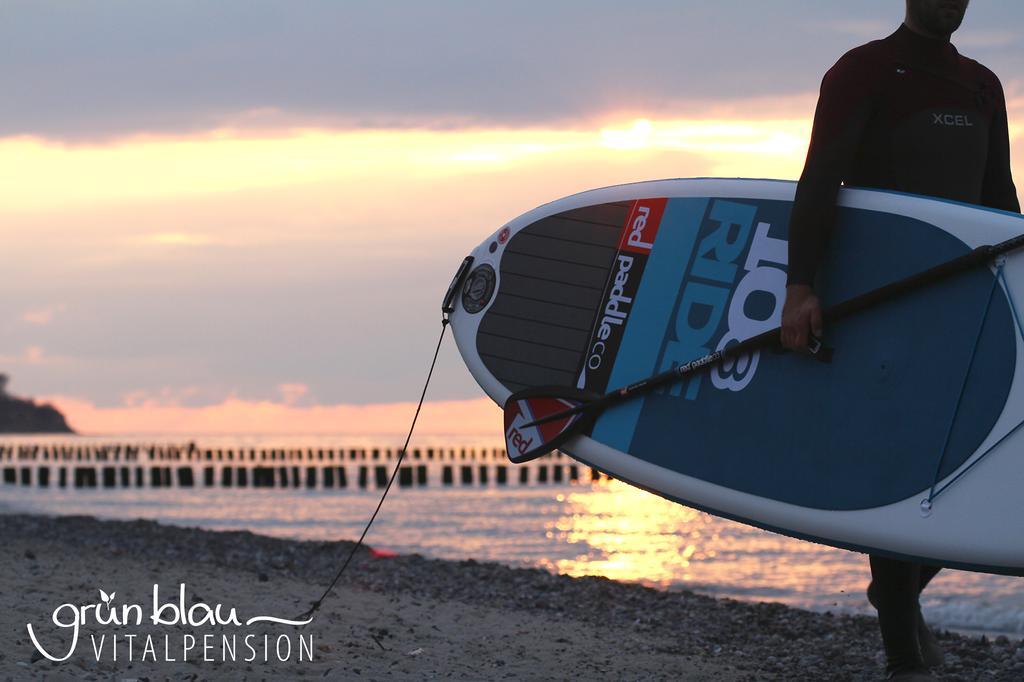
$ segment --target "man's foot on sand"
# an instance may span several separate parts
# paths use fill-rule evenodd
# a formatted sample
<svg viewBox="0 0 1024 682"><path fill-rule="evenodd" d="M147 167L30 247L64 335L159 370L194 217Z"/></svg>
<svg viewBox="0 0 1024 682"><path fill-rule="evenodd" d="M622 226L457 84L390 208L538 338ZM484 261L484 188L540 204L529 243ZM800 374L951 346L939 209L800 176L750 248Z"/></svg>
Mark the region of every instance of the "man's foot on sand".
<svg viewBox="0 0 1024 682"><path fill-rule="evenodd" d="M944 653L935 635L927 625L924 620L918 606L918 640L923 661L928 668L941 667L944 663Z"/></svg>
<svg viewBox="0 0 1024 682"><path fill-rule="evenodd" d="M944 653L936 637L924 620L923 615L918 604L918 641L922 659L925 665L930 668L939 667L944 664ZM877 609L877 605L873 591L873 581L867 587L867 597L870 603Z"/></svg>

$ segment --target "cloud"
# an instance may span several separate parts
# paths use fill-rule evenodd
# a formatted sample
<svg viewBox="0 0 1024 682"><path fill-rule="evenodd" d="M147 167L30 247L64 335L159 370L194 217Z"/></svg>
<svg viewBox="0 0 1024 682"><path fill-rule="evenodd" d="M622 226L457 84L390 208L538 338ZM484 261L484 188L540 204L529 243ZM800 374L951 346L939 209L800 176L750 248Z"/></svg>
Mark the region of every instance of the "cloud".
<svg viewBox="0 0 1024 682"><path fill-rule="evenodd" d="M290 406L295 406L302 398L306 397L309 392L309 386L299 383L285 383L278 386L281 397L285 405Z"/></svg>
<svg viewBox="0 0 1024 682"><path fill-rule="evenodd" d="M416 390L437 323L437 301L461 257L489 232L530 207L590 187L654 178L699 175L797 177L801 168L817 84L828 65L852 44L891 32L903 12L893 0L829 3L807 0L642 1L567 0L547 6L543 23L523 3L334 1L182 0L178 2L7 0L0 11L0 80L6 87L0 126L0 140L0 157L18 159L18 172L0 183L0 230L6 275L20 287L0 291L0 319L10 320L3 361L22 363L18 378L38 393L82 395L108 406L141 387L133 400L167 406L265 399L308 408L311 394L326 403L391 401ZM994 40L1024 15L1024 3L976 3L968 17L970 34ZM439 398L480 394L453 351L443 350L456 369L434 380ZM1009 45L993 54L1005 66L1020 63L1021 49ZM1013 92L1021 92L1007 77L1019 72L985 58ZM75 357L54 371L43 347ZM73 315L43 312L48 301L65 301ZM1011 122L1024 121L1020 95L1011 100ZM304 396L279 391L286 383L310 387ZM1018 123L1014 162L1024 157ZM168 396L158 387L182 385Z"/></svg>
<svg viewBox="0 0 1024 682"><path fill-rule="evenodd" d="M883 37L893 32L898 24L894 24L891 19L886 20L878 19L861 19L841 18L836 20L826 21L811 21L806 23L809 27L855 38L866 41Z"/></svg>
<svg viewBox="0 0 1024 682"><path fill-rule="evenodd" d="M975 30L966 29L956 33L953 41L959 49L989 49L1004 48L1013 46L1019 41L1019 32L1005 29Z"/></svg>
<svg viewBox="0 0 1024 682"><path fill-rule="evenodd" d="M25 347L21 354L9 355L0 355L0 363L10 365L27 365L31 366L61 364L69 362L70 358L62 356L49 356L42 347L34 345Z"/></svg>
<svg viewBox="0 0 1024 682"><path fill-rule="evenodd" d="M613 0L564 0L546 5L541 20L531 4L404 0L389 2L312 0L298 4L282 0L151 3L116 0L61 2L57 0L7 0L0 28L0 42L5 48L0 74L6 90L0 136L35 135L77 142L144 133L185 134L235 127L254 129L320 128L451 128L574 124L624 109L662 117L688 112L695 102L781 97L812 90L829 64L850 45L837 44L836 32L858 41L887 34L898 25L903 13L891 0L832 3L784 0L774 2L650 0L627 5ZM1004 9L1000 24L983 17L973 29L983 36L1021 19L1024 12L1015 6Z"/></svg>
<svg viewBox="0 0 1024 682"><path fill-rule="evenodd" d="M52 322L56 315L65 311L66 307L64 304L56 304L37 309L26 311L22 314L20 319L28 324L37 325L46 325Z"/></svg>
<svg viewBox="0 0 1024 682"><path fill-rule="evenodd" d="M19 371L18 378L36 394L84 395L102 405L118 405L125 394L144 389L135 399L198 405L220 402L232 394L247 400L280 400L279 384L304 384L320 403L382 403L415 395L436 336L439 300L459 261L481 239L513 217L547 201L593 187L653 178L710 175L797 177L802 163L814 100L757 120L767 102L752 100L747 116L722 119L620 119L587 129L490 130L466 132L385 131L249 141L229 138L191 144L122 143L116 153L89 145L53 155L50 149L23 148L17 188L0 183L0 209L9 195L11 220L0 220L8 276L45 301L65 301L75 319L45 327L16 329L5 350L36 344L74 356L77 361L50 373ZM461 398L480 394L451 345L441 352L450 369L435 376L432 398ZM152 244L149 235L208 235L206 245ZM75 187L80 195L73 206L52 206L52 186ZM306 168L317 182L291 185L279 170L290 164ZM0 310L26 308L19 290L0 290ZM166 387L203 386L202 394L164 396ZM224 174L247 189L224 191L218 183ZM372 151L384 160L367 162ZM164 159L175 159L178 173Z"/></svg>
<svg viewBox="0 0 1024 682"><path fill-rule="evenodd" d="M409 402L360 405L343 404L299 406L286 402L244 400L233 398L214 405L191 407L176 405L130 404L113 407L101 407L90 401L76 397L53 395L42 398L57 407L80 432L87 434L151 433L156 434L293 434L384 435L405 434L417 406ZM481 435L501 440L501 410L488 398L466 400L426 402L417 423L417 433L424 435Z"/></svg>
<svg viewBox="0 0 1024 682"><path fill-rule="evenodd" d="M199 386L183 386L177 387L165 386L156 391L142 389L130 390L121 396L122 406L136 408L179 407L193 403L199 403L210 402L209 391Z"/></svg>
<svg viewBox="0 0 1024 682"><path fill-rule="evenodd" d="M869 19L841 18L836 20L807 22L809 27L845 36L864 42L880 38L892 33L898 24L889 19ZM984 27L973 27L968 25L954 34L952 41L959 50L992 50L1015 47L1019 39L1018 33L1000 26ZM969 25L974 18L974 11L967 15L966 21ZM1004 8L1014 13L1014 8ZM1017 49L1011 51L1019 54Z"/></svg>
<svg viewBox="0 0 1024 682"><path fill-rule="evenodd" d="M145 242L165 246L194 246L207 245L214 242L213 238L208 235L189 233L174 232L172 233L160 233L148 235L142 240Z"/></svg>
<svg viewBox="0 0 1024 682"><path fill-rule="evenodd" d="M379 203L365 201L368 184L393 196L400 185L403 196L416 184L472 174L480 169L511 169L529 164L548 166L571 158L587 158L610 168L629 156L610 152L659 151L690 152L720 159L743 152L780 156L803 155L816 96L812 92L785 98L742 98L729 103L703 102L699 114L661 118L625 111L589 126L515 129L494 128L465 131L385 130L365 131L306 131L260 136L243 131L181 138L137 138L110 145L66 145L34 139L0 139L0 157L19 158L19 173L0 186L0 210L51 213L89 205L120 205L133 211L132 219L120 221L129 242L177 252L184 247L236 246L266 235L247 224L221 224L203 227L131 204L164 199L226 197L236 213L246 204L238 193L255 189L299 191L319 184L333 195L334 204L317 206L316 212L291 210L287 223L293 227L329 210L336 216L343 200L352 215L372 206L374 215L365 218L378 225L382 217ZM9 220L0 230L15 239L37 242L39 238ZM278 223L272 231L276 239L296 240L303 233L293 228L282 231ZM96 235L76 230L78 240L93 240ZM116 226L110 224L100 234L109 235ZM52 187L66 188L56 198Z"/></svg>

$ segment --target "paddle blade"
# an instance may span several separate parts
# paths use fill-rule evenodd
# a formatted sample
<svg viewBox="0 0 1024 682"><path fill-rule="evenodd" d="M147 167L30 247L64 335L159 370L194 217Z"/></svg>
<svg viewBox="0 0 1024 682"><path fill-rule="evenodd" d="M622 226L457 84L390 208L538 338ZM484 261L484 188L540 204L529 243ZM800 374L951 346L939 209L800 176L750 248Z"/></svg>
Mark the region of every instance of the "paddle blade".
<svg viewBox="0 0 1024 682"><path fill-rule="evenodd" d="M550 452L583 429L590 420L587 413L577 413L539 424L527 426L530 422L587 404L595 398L592 394L575 389L557 388L533 388L518 392L509 397L504 406L504 430L508 457L514 463L524 463Z"/></svg>

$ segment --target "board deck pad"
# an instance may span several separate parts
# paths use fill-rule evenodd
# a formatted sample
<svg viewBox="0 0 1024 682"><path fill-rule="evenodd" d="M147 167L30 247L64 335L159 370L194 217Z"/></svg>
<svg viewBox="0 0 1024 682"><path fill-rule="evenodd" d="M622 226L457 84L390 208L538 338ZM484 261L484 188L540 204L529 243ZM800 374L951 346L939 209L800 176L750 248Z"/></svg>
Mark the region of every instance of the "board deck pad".
<svg viewBox="0 0 1024 682"><path fill-rule="evenodd" d="M481 322L477 340L478 353L495 377L512 390L541 385L574 385L593 319L602 304L602 293L631 203L620 202L567 211L540 221L518 232L506 247L500 266L501 289Z"/></svg>
<svg viewBox="0 0 1024 682"><path fill-rule="evenodd" d="M697 373L677 383L606 410L584 434L597 444L691 479L787 505L838 512L881 508L911 498L957 471L979 449L1005 411L1017 372L1018 336L1009 296L992 269L982 266L826 327L826 340L834 353L827 363L770 347ZM480 317L475 342L482 366L509 393L548 384L600 394L703 356L778 326L785 294L791 198L766 198L718 193L703 196L645 195L554 212L513 230L497 265L499 283L493 300ZM973 248L955 234L915 215L841 205L821 271L828 274L817 288L824 308L965 254ZM666 495L657 478L639 484Z"/></svg>

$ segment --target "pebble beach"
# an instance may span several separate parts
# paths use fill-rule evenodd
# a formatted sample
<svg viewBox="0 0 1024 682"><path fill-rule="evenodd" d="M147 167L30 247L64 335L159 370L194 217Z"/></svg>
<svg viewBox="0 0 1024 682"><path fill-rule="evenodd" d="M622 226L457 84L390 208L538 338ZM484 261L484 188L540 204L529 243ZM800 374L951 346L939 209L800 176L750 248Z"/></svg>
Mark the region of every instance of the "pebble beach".
<svg viewBox="0 0 1024 682"><path fill-rule="evenodd" d="M158 659L96 656L85 638L105 630L97 622L84 622L76 655L60 663L39 655L25 628L31 622L48 648L60 649L69 639L46 629L52 612L61 603L95 603L97 588L113 600L146 601L157 584L171 602L180 584L187 584L189 603L231 606L241 614L268 613L295 618L320 594L350 550L352 543L279 540L246 532L218 532L161 525L150 521L100 521L92 518L4 514L0 528L4 551L2 561L0 672L1 679L180 680L221 679L558 679L791 680L881 680L883 656L874 618L809 612L775 604L716 599L686 591L666 591L594 577L577 578L483 562L428 559L417 555L395 556L364 547L312 622L300 628L269 624L271 636L300 632L312 637L312 660L224 660L158 652ZM1021 640L975 638L939 631L947 662L938 675L941 680L1024 680L1024 644ZM232 626L202 625L193 634L221 637ZM137 628L140 637L157 626L144 624ZM174 636L190 627L178 625ZM106 626L108 638L118 629Z"/></svg>

